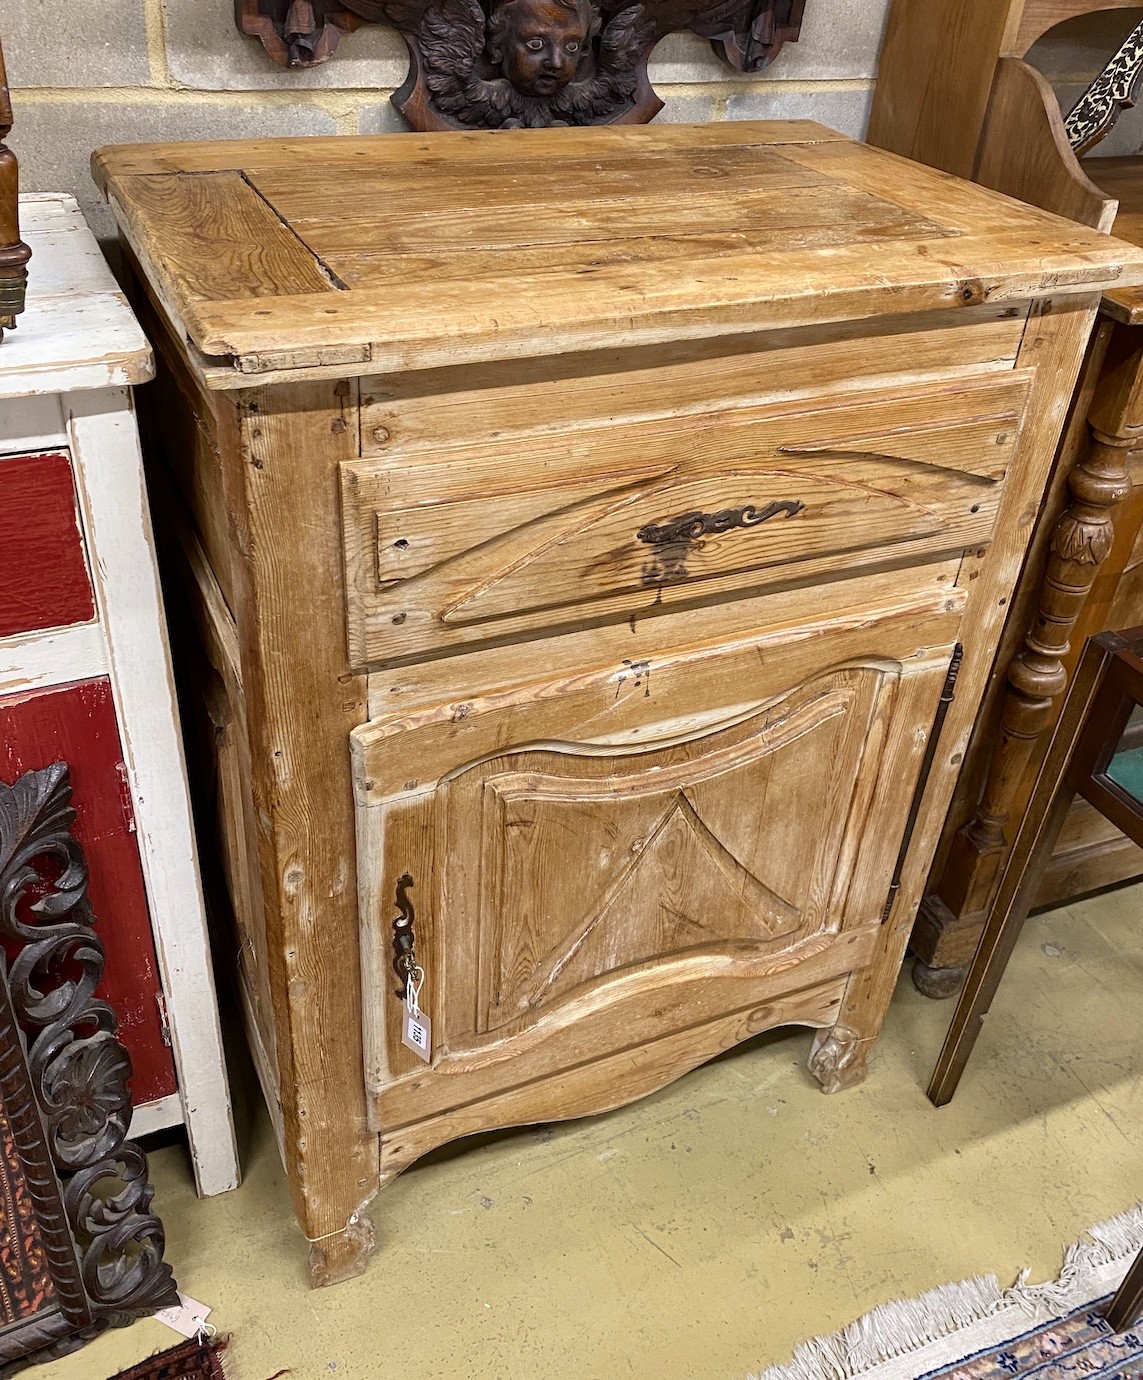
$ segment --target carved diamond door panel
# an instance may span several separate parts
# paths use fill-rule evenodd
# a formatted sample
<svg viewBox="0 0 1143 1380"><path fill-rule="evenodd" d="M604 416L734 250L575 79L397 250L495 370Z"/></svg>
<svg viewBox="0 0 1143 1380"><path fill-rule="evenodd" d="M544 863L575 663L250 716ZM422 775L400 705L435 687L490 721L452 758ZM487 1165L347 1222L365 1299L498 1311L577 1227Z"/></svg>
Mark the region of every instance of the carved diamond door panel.
<svg viewBox="0 0 1143 1380"><path fill-rule="evenodd" d="M786 587L909 561L914 589L925 583L924 562L989 542L1025 404L1029 378L1013 372L884 395L726 408L700 416L672 417L516 437L494 444L448 446L418 463L369 458L342 465L351 661L358 664L432 648L467 645L583 621L652 616L698 598Z"/></svg>
<svg viewBox="0 0 1143 1380"><path fill-rule="evenodd" d="M472 704L439 706L355 731L366 1007L367 1078L381 1127L429 1116L443 1092L432 1080L472 1077L472 1097L484 1097L581 1060L583 1048L620 1049L756 1003L794 963L806 963L806 988L862 966L882 916L896 851L884 841L901 839L958 621L955 603L936 602L878 618L865 609L834 629L828 653L812 636L787 642L773 671L774 637L679 652L649 666L605 670ZM391 929L398 878L411 876L415 945L436 1046L431 1080L401 1042ZM407 1071L411 1082L384 1089Z"/></svg>

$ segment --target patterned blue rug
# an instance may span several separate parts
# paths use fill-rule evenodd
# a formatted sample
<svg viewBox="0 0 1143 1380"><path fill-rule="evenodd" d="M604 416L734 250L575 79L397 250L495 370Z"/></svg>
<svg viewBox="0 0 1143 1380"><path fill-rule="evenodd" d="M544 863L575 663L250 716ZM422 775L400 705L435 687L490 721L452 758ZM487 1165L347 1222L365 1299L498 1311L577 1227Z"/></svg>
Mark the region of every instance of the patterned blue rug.
<svg viewBox="0 0 1143 1380"><path fill-rule="evenodd" d="M926 1372L926 1380L1011 1380L1015 1377L1034 1377L1038 1380L1090 1380L1094 1377L1143 1377L1143 1328L1119 1335L1113 1333L1100 1312L1113 1296L1109 1295L1092 1307L1087 1307L1033 1329L1007 1343L989 1349L946 1368Z"/></svg>
<svg viewBox="0 0 1143 1380"><path fill-rule="evenodd" d="M1026 1272L1012 1289L1002 1291L994 1275L943 1286L915 1299L892 1302L878 1308L836 1334L801 1344L788 1364L768 1368L748 1380L1012 1380L1031 1376L1038 1380L1143 1380L1143 1322L1126 1333L1115 1336L1101 1314L1143 1244L1143 1206L1142 1202L1127 1212L1094 1227L1066 1252L1063 1271L1057 1281L1029 1287Z"/></svg>

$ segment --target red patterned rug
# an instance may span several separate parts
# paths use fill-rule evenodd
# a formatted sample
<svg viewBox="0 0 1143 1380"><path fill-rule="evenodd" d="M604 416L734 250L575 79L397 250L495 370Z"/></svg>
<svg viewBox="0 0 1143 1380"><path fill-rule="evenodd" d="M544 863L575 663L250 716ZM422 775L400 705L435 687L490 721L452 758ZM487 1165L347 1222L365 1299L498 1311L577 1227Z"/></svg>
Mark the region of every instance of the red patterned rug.
<svg viewBox="0 0 1143 1380"><path fill-rule="evenodd" d="M226 1380L220 1353L226 1349L228 1338L204 1341L192 1339L154 1356L114 1376L109 1380Z"/></svg>

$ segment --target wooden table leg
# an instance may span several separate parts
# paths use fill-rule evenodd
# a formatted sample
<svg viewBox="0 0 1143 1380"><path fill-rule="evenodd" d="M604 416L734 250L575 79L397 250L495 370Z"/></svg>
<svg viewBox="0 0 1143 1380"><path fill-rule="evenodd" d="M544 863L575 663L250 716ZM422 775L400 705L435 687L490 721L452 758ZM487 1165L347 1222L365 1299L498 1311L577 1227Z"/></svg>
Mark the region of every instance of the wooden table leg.
<svg viewBox="0 0 1143 1380"><path fill-rule="evenodd" d="M935 1069L927 1093L936 1106L946 1105L952 1098L1025 921L1042 872L1075 794L1064 778L1093 701L1103 683L1104 673L1112 655L1100 642L1090 642L1083 656L1010 854Z"/></svg>
<svg viewBox="0 0 1143 1380"><path fill-rule="evenodd" d="M1123 1333L1143 1316L1143 1250L1137 1256L1105 1314L1108 1323L1116 1333Z"/></svg>

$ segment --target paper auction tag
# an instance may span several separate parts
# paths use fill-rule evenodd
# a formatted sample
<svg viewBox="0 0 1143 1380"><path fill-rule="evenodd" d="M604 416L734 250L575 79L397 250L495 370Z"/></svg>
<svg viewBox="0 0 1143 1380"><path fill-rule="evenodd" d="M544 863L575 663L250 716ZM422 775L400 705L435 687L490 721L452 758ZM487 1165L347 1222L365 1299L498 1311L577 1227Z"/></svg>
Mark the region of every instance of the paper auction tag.
<svg viewBox="0 0 1143 1380"><path fill-rule="evenodd" d="M411 1049L425 1062L429 1062L431 1058L431 1020L422 1010L414 1014L407 1006L403 1014L402 1035L402 1043Z"/></svg>
<svg viewBox="0 0 1143 1380"><path fill-rule="evenodd" d="M211 1311L210 1307L180 1293L178 1304L160 1310L153 1315L156 1319L165 1324L187 1339L195 1337L205 1330L206 1319Z"/></svg>

